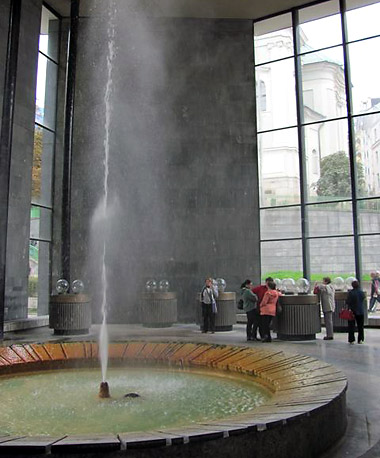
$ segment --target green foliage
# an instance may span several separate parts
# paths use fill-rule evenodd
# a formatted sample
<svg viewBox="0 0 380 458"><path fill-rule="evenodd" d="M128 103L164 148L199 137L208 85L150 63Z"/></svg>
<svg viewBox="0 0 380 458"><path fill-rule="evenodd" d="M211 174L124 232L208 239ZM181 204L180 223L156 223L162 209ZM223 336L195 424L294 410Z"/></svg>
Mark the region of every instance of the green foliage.
<svg viewBox="0 0 380 458"><path fill-rule="evenodd" d="M297 280L303 277L303 273L300 271L280 270L282 271L273 271L262 274L262 278L263 282L267 277L277 278L280 279L291 278ZM352 276L355 277L355 273L339 273L341 274L333 273L326 272L324 273L312 273L311 278L312 282L318 281L322 281L323 277L329 276L332 280L333 279L339 276L345 279ZM363 274L361 281L370 281L370 274Z"/></svg>
<svg viewBox="0 0 380 458"><path fill-rule="evenodd" d="M335 153L327 156L322 159L320 165L320 178L313 186L319 196L337 197L342 198L351 196L351 180L349 159L345 152L339 151ZM357 162L357 187L359 195L363 195L365 190L365 185L363 165L359 162Z"/></svg>
<svg viewBox="0 0 380 458"><path fill-rule="evenodd" d="M38 277L31 276L29 277L28 288L28 296L31 297L37 297L38 295Z"/></svg>

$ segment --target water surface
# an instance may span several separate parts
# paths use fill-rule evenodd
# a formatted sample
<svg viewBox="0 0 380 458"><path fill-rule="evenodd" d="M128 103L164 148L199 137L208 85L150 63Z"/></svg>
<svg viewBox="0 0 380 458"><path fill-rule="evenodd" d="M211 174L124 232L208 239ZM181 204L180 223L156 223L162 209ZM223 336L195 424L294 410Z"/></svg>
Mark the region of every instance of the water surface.
<svg viewBox="0 0 380 458"><path fill-rule="evenodd" d="M270 397L270 393L247 377L239 378L230 374L214 372L181 370L173 370L165 368L110 368L107 377L112 399L98 399L98 392L101 377L98 370L92 369L52 371L0 378L0 402L2 414L0 418L0 434L49 435L103 433L115 433L185 426L193 423L227 417L250 411ZM125 398L124 395L131 392L137 392L141 397L137 398Z"/></svg>

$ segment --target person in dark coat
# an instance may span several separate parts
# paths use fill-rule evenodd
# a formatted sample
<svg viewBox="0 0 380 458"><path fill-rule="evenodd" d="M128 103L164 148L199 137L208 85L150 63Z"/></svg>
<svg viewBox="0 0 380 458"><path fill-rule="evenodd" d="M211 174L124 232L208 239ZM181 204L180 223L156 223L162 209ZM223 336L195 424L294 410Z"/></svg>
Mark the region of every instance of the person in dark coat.
<svg viewBox="0 0 380 458"><path fill-rule="evenodd" d="M243 301L243 311L245 311L247 316L247 324L246 329L247 341L255 341L259 340L257 336L257 330L259 326L259 320L258 299L256 294L251 291L251 280L245 280L241 287L241 294Z"/></svg>
<svg viewBox="0 0 380 458"><path fill-rule="evenodd" d="M358 284L360 283L356 280L352 282L352 290L348 294L346 301L349 309L354 313L355 319L348 321L348 340L351 345L355 342L355 321L358 329L358 344L362 344L364 341L364 308L365 294Z"/></svg>

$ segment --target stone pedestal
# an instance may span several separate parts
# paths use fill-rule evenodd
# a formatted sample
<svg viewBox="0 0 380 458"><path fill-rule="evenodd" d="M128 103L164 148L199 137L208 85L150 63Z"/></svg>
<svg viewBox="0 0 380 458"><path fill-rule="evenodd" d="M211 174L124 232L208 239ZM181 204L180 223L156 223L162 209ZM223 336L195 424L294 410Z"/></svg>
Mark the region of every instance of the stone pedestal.
<svg viewBox="0 0 380 458"><path fill-rule="evenodd" d="M69 335L88 334L91 323L91 300L89 296L85 294L64 294L60 295L54 295L50 297L49 308L49 327L54 329L54 334L59 335Z"/></svg>
<svg viewBox="0 0 380 458"><path fill-rule="evenodd" d="M175 292L153 292L151 293L146 293L142 294L142 298L140 312L140 319L143 326L148 327L156 328L169 327L173 325L173 323L177 322L177 297Z"/></svg>
<svg viewBox="0 0 380 458"><path fill-rule="evenodd" d="M227 331L231 331L233 329L233 325L236 324L236 292L221 292L218 297L216 301L217 305L217 313L215 317L215 332ZM201 330L203 326L202 312L200 298L200 294L198 294L197 305L197 311L196 315L197 323L200 324Z"/></svg>
<svg viewBox="0 0 380 458"><path fill-rule="evenodd" d="M339 314L342 309L347 308L346 301L348 292L344 291L335 291L335 310L333 314L333 328L334 332L348 332L348 321L343 319L339 318ZM367 300L365 300L363 305L364 311L364 326L368 325L368 317Z"/></svg>
<svg viewBox="0 0 380 458"><path fill-rule="evenodd" d="M282 312L277 318L277 337L282 340L312 340L316 338L316 333L321 332L320 308L317 296L315 295L286 295L279 298L282 308Z"/></svg>

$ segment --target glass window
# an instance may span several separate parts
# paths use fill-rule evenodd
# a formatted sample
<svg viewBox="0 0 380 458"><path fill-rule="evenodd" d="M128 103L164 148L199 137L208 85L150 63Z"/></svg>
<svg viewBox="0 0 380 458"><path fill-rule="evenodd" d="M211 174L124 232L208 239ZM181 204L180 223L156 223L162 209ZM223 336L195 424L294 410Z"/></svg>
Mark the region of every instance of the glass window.
<svg viewBox="0 0 380 458"><path fill-rule="evenodd" d="M32 206L31 215L30 238L35 239L42 239L45 241L51 241L51 210L40 207L36 207Z"/></svg>
<svg viewBox="0 0 380 458"><path fill-rule="evenodd" d="M359 232L360 233L380 233L380 199L373 199L371 200L362 200L358 201ZM380 262L379 265L380 268Z"/></svg>
<svg viewBox="0 0 380 458"><path fill-rule="evenodd" d="M59 43L59 27L60 29L59 19L45 7L43 5L42 10L40 31L39 44L39 50L43 53L48 56L53 60L58 61Z"/></svg>
<svg viewBox="0 0 380 458"><path fill-rule="evenodd" d="M31 240L29 248L29 259L28 308L28 316L35 315L47 315L48 313L49 296L50 292L49 288L50 268L50 243Z"/></svg>
<svg viewBox="0 0 380 458"><path fill-rule="evenodd" d="M265 20L254 23L254 31L255 63L256 65L264 62L268 62L292 56L294 54L293 39L293 30L291 24L291 14L284 14Z"/></svg>
<svg viewBox="0 0 380 458"><path fill-rule="evenodd" d="M301 214L300 207L290 207L288 208L278 208L261 210L260 215L260 221L261 239L266 240L288 238L301 238Z"/></svg>
<svg viewBox="0 0 380 458"><path fill-rule="evenodd" d="M353 102L353 114L360 114L374 108L380 101L379 85L380 71L380 60L375 57L379 54L380 46L380 38L375 38L355 43L349 44L349 55L351 70L351 86ZM380 109L379 105L376 109Z"/></svg>
<svg viewBox="0 0 380 458"><path fill-rule="evenodd" d="M55 134L40 127L36 126L34 136L33 166L32 173L32 203L47 206L51 206L52 202L52 172L54 152L54 144Z"/></svg>
<svg viewBox="0 0 380 458"><path fill-rule="evenodd" d="M371 271L376 271L380 270L379 267L380 240L380 235L371 235L369 236L364 236L360 237L360 245L362 270L364 275L369 275Z"/></svg>
<svg viewBox="0 0 380 458"><path fill-rule="evenodd" d="M353 224L352 203L350 202L331 203L327 204L308 205L306 208L308 225L309 236L314 237L322 236L345 235L349 235L353 233Z"/></svg>
<svg viewBox="0 0 380 458"><path fill-rule="evenodd" d="M288 278L290 277L294 279L302 277L302 248L300 240L291 240L287 241L279 241L261 242L261 267L262 279L271 276L274 278Z"/></svg>
<svg viewBox="0 0 380 458"><path fill-rule="evenodd" d="M35 121L51 129L55 129L55 119L56 107L55 98L56 100L57 78L58 66L53 62L41 54L39 54L38 63L37 79L36 104Z"/></svg>
<svg viewBox="0 0 380 458"><path fill-rule="evenodd" d="M303 128L305 140L305 162L307 190L307 198L309 202L322 202L327 200L346 199L351 197L351 190L350 167L348 153L348 125L347 120L340 120L307 125Z"/></svg>
<svg viewBox="0 0 380 458"><path fill-rule="evenodd" d="M288 59L263 65L256 68L256 81L265 85L265 96L266 112L261 111L262 103L262 92L256 93L257 103L257 108L258 130L263 131L296 125L297 120L296 109L294 66L294 59Z"/></svg>
<svg viewBox="0 0 380 458"><path fill-rule="evenodd" d="M356 117L354 121L355 137L356 178L357 184L357 195L360 197L371 197L380 196L380 184L378 176L380 169L380 159L379 155L380 147L380 114L373 114L371 115Z"/></svg>
<svg viewBox="0 0 380 458"><path fill-rule="evenodd" d="M304 8L299 11L300 34L301 44L301 52L305 52L335 45L342 43L341 18L339 12L339 2L336 0L322 3L310 7ZM322 29L325 33L320 33Z"/></svg>
<svg viewBox="0 0 380 458"><path fill-rule="evenodd" d="M306 54L301 57L302 88L304 96L304 121L305 123L346 116L347 112L343 59L343 48L340 46L327 50Z"/></svg>
<svg viewBox="0 0 380 458"><path fill-rule="evenodd" d="M42 7L36 91L35 123L32 177L32 203L30 219L29 290L29 314L44 315L48 313L48 306L50 290L50 250L51 236L53 173L56 119L56 101L60 31L60 20L46 8Z"/></svg>
<svg viewBox="0 0 380 458"><path fill-rule="evenodd" d="M309 240L310 262L311 274L318 276L330 276L333 278L337 276L341 276L345 278L349 276L354 276L355 268L354 241L352 237L331 238L315 239Z"/></svg>
<svg viewBox="0 0 380 458"><path fill-rule="evenodd" d="M300 200L299 164L298 151L298 146L297 129L293 128L270 132L258 135L259 165L260 195L260 203L262 207L294 204L298 204Z"/></svg>
<svg viewBox="0 0 380 458"><path fill-rule="evenodd" d="M379 20L380 14L380 3L375 3L370 1L346 0L347 13L346 14L347 22L348 40L351 41L380 34L380 24ZM369 6L360 7L360 6L367 4Z"/></svg>

